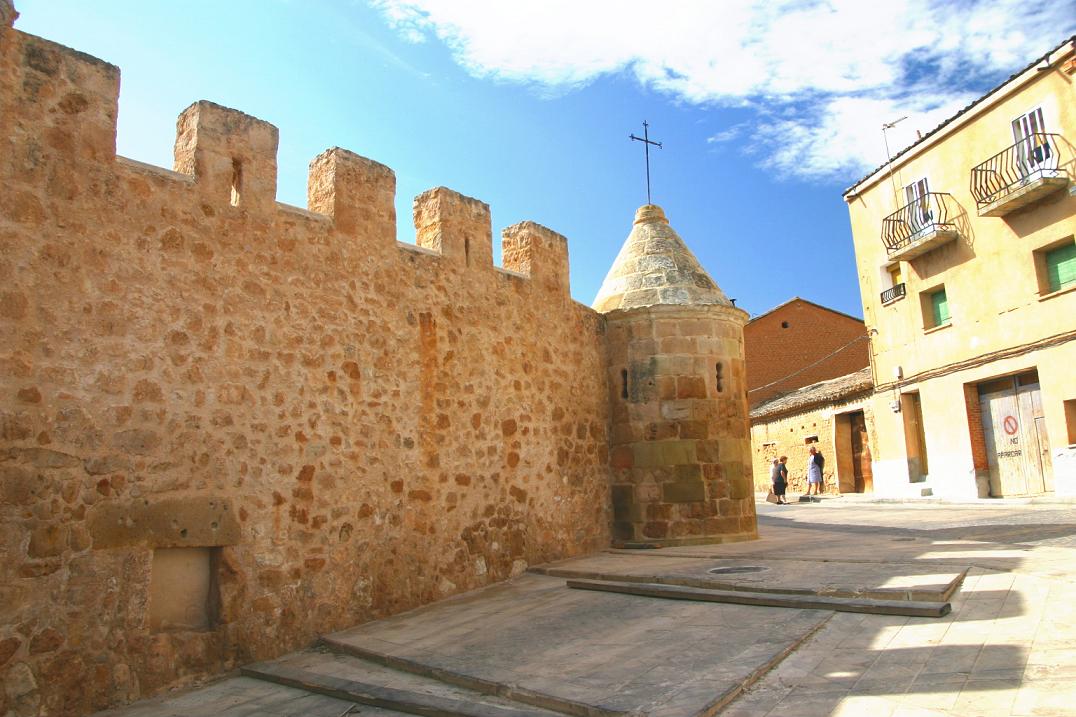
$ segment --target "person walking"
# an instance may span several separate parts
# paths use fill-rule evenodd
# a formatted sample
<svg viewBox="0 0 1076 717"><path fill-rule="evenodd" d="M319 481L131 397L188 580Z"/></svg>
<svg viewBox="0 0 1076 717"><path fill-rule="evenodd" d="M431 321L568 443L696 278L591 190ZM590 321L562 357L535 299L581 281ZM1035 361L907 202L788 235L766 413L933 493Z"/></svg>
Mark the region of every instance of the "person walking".
<svg viewBox="0 0 1076 717"><path fill-rule="evenodd" d="M777 499L777 504L786 505L785 495L788 481L788 473L785 464L787 457L783 456L782 457L773 459L773 465L771 469L771 475L772 489L774 494Z"/></svg>
<svg viewBox="0 0 1076 717"><path fill-rule="evenodd" d="M811 495L811 487L814 486L815 490L815 495L820 495L822 487L822 463L819 459L818 452L813 444L809 449L806 474L807 480L807 496Z"/></svg>

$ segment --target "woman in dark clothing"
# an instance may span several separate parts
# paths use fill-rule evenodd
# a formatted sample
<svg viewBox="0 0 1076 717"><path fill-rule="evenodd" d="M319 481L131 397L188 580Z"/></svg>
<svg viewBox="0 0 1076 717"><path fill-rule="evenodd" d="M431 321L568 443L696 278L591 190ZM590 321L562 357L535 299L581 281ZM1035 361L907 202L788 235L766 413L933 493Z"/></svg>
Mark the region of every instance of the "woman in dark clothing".
<svg viewBox="0 0 1076 717"><path fill-rule="evenodd" d="M784 498L787 486L788 474L785 464L787 457L783 456L779 459L775 458L773 461L773 466L771 470L771 479L773 486L773 492L777 499L777 504L787 504Z"/></svg>

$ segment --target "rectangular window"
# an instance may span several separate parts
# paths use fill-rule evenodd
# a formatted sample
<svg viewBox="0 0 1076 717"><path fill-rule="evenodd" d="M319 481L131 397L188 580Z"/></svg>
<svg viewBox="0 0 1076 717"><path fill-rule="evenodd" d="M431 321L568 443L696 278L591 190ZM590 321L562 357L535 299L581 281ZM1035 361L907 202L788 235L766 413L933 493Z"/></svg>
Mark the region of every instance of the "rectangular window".
<svg viewBox="0 0 1076 717"><path fill-rule="evenodd" d="M1041 107L1037 108L1013 120L1012 125L1014 141L1019 144L1017 152L1019 161L1025 171L1031 172L1051 157L1051 148L1043 134L1045 129Z"/></svg>
<svg viewBox="0 0 1076 717"><path fill-rule="evenodd" d="M933 324L935 326L939 326L949 322L950 318L949 307L945 289L944 288L938 291L933 292L930 296Z"/></svg>
<svg viewBox="0 0 1076 717"><path fill-rule="evenodd" d="M950 324L951 320L950 308L945 287L941 285L920 293L920 299L922 311L924 329L930 329Z"/></svg>
<svg viewBox="0 0 1076 717"><path fill-rule="evenodd" d="M1076 399L1070 399L1063 402L1067 433L1068 445L1076 445Z"/></svg>
<svg viewBox="0 0 1076 717"><path fill-rule="evenodd" d="M1076 243L1069 243L1045 252L1044 256L1048 291L1053 292L1072 285L1076 283Z"/></svg>
<svg viewBox="0 0 1076 717"><path fill-rule="evenodd" d="M932 222L932 217L929 204L928 180L924 178L906 186L905 190L907 209L907 216L905 220L917 230L928 225Z"/></svg>
<svg viewBox="0 0 1076 717"><path fill-rule="evenodd" d="M1033 110L1013 120L1012 124L1014 141L1018 142L1031 137L1035 134L1040 134L1045 131L1041 107Z"/></svg>
<svg viewBox="0 0 1076 717"><path fill-rule="evenodd" d="M1033 253L1033 257L1040 295L1047 296L1056 292L1076 286L1076 241L1071 237L1037 249Z"/></svg>
<svg viewBox="0 0 1076 717"><path fill-rule="evenodd" d="M886 288L881 292L880 299L882 304L885 305L892 303L904 297L906 292L906 288L904 284L902 268L901 264L898 262L884 268L882 279L883 285L888 284L888 288Z"/></svg>

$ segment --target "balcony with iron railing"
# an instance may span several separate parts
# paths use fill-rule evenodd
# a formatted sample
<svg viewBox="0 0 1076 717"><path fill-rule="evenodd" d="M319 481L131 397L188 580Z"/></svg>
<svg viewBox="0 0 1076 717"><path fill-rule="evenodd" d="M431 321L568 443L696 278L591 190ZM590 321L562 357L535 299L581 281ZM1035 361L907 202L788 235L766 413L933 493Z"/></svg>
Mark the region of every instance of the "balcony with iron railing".
<svg viewBox="0 0 1076 717"><path fill-rule="evenodd" d="M959 234L955 221L959 208L949 193L926 193L885 218L882 227L882 240L887 250L889 262L908 261L955 239Z"/></svg>
<svg viewBox="0 0 1076 717"><path fill-rule="evenodd" d="M904 282L896 284L892 287L881 292L880 297L882 305L886 305L894 302L902 298L906 295L906 286Z"/></svg>
<svg viewBox="0 0 1076 717"><path fill-rule="evenodd" d="M1067 186L1071 180L1059 161L1063 140L1059 134L1035 133L1000 152L971 170L971 193L976 201L979 216L996 217L1003 216Z"/></svg>

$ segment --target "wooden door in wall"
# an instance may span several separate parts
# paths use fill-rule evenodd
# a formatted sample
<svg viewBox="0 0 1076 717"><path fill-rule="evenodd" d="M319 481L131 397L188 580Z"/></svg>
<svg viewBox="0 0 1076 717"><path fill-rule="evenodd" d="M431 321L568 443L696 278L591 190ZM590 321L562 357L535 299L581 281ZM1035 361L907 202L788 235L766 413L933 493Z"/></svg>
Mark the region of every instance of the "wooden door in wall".
<svg viewBox="0 0 1076 717"><path fill-rule="evenodd" d="M1049 451L1042 419L1041 396L1037 373L1034 371L981 384L978 388L988 463L990 471L990 492L993 497L1039 494L1046 491L1050 469Z"/></svg>
<svg viewBox="0 0 1076 717"><path fill-rule="evenodd" d="M860 410L849 415L850 425L853 472L855 484L854 490L858 493L873 492L873 477L871 463L871 456L864 413Z"/></svg>

